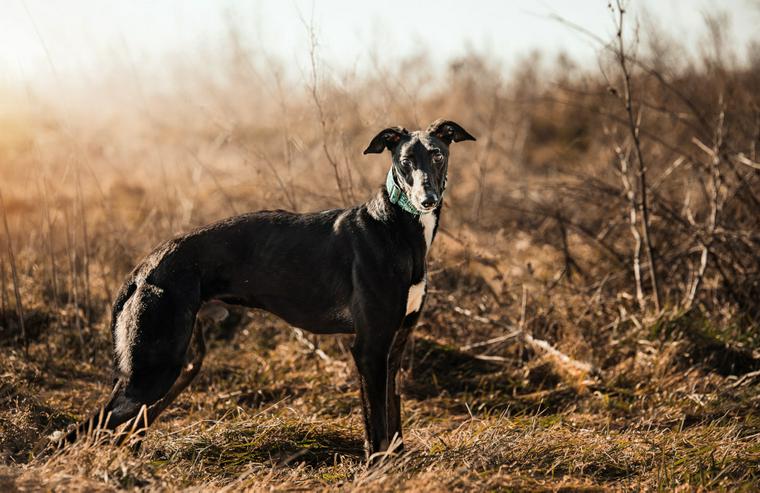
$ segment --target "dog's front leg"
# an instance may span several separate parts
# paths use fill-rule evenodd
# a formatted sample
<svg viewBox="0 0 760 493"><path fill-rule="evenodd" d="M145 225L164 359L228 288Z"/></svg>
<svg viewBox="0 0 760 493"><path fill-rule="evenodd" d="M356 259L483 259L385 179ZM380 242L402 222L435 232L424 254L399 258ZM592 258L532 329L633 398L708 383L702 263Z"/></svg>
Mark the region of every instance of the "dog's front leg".
<svg viewBox="0 0 760 493"><path fill-rule="evenodd" d="M359 332L352 347L352 352L359 375L363 414L365 425L366 450L368 457L378 452L386 451L390 442L388 422L388 408L387 389L388 375L387 360L392 341L392 334L388 333L373 334L372 337L367 337L363 332Z"/></svg>
<svg viewBox="0 0 760 493"><path fill-rule="evenodd" d="M406 317L401 328L396 332L392 342L388 356L387 367L387 398L388 406L387 410L388 430L388 434L391 439L395 438L399 440L403 439L402 433L401 416L400 392L397 386L398 376L405 347L418 317ZM397 452L402 452L404 448L403 442L394 450Z"/></svg>
<svg viewBox="0 0 760 493"><path fill-rule="evenodd" d="M399 358L392 357L394 350L401 342L401 333L404 329L379 329L359 330L351 350L359 375L365 431L368 458L378 452L385 452L396 434L401 438L400 408L399 398L396 392L395 379L398 367L395 361Z"/></svg>

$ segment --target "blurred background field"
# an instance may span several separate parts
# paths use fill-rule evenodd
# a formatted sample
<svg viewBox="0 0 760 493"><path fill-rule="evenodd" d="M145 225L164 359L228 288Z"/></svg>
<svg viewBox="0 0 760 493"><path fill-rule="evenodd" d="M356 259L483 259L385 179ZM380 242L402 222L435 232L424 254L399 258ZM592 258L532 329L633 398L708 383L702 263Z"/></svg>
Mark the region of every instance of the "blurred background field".
<svg viewBox="0 0 760 493"><path fill-rule="evenodd" d="M75 3L11 2L1 23L0 143L0 486L4 489L246 489L477 490L612 489L757 490L760 479L760 42L752 28L760 18L760 4L751 1L721 2L631 3L625 11L606 2L446 5L435 10L402 4L272 3ZM392 124L418 129L440 116L458 121L479 141L453 147L445 209L430 261L430 290L425 314L407 351L403 372L403 413L408 453L369 471L363 463L361 417L348 337L310 337L263 313L234 309L227 321L206 328L210 351L199 378L166 414L138 452L83 444L51 457L34 448L45 436L76 421L105 399L110 386L110 303L125 274L159 242L202 224L240 212L279 208L308 211L352 205L367 199L383 181L389 158L360 154L375 132Z"/></svg>

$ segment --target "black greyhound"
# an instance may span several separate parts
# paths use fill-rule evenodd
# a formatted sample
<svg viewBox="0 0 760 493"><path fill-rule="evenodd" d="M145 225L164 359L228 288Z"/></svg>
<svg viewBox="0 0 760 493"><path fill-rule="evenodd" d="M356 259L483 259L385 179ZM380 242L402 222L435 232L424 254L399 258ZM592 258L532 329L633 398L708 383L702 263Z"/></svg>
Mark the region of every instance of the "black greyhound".
<svg viewBox="0 0 760 493"><path fill-rule="evenodd" d="M93 427L113 429L129 421L133 429L151 424L198 373L205 351L202 330L195 317L207 301L215 301L267 310L293 325L318 334L355 334L352 352L359 374L368 455L387 450L394 437L401 438L400 402L395 379L407 338L419 317L424 302L426 285L426 256L435 235L445 189L450 143L476 139L454 121L437 120L425 130L412 132L400 127L387 128L374 137L363 154L392 151L392 163L385 186L366 203L350 208L303 214L280 211L265 211L228 218L166 242L146 257L131 273L117 295L112 312L115 382L111 397L105 406L66 435L63 441L70 442Z"/></svg>

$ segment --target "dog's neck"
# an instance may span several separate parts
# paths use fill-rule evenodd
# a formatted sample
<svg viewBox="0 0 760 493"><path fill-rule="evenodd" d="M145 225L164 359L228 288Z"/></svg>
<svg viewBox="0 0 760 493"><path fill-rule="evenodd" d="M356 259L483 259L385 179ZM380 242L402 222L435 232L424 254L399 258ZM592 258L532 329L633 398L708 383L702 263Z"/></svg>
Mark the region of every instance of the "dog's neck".
<svg viewBox="0 0 760 493"><path fill-rule="evenodd" d="M406 211L400 204L392 202L386 186L382 186L378 193L366 203L367 210L372 217L379 221L389 223L397 223L410 235L419 235L421 232L426 252L429 251L436 233L438 221L441 214L443 199L435 209L428 213L420 214L416 214Z"/></svg>

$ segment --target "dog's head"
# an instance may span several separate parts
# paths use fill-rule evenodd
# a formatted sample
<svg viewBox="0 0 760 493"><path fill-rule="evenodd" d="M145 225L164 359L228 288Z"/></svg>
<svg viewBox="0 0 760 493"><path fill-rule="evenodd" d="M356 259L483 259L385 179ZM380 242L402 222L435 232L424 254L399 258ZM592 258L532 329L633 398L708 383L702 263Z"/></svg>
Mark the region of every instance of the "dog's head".
<svg viewBox="0 0 760 493"><path fill-rule="evenodd" d="M452 142L476 139L455 122L439 119L432 123L424 130L410 132L403 127L390 127L379 132L372 140L363 154L380 153L387 149L391 152L393 172L396 183L406 195L417 210L423 213L432 211L437 207L442 199L448 167L449 147Z"/></svg>

